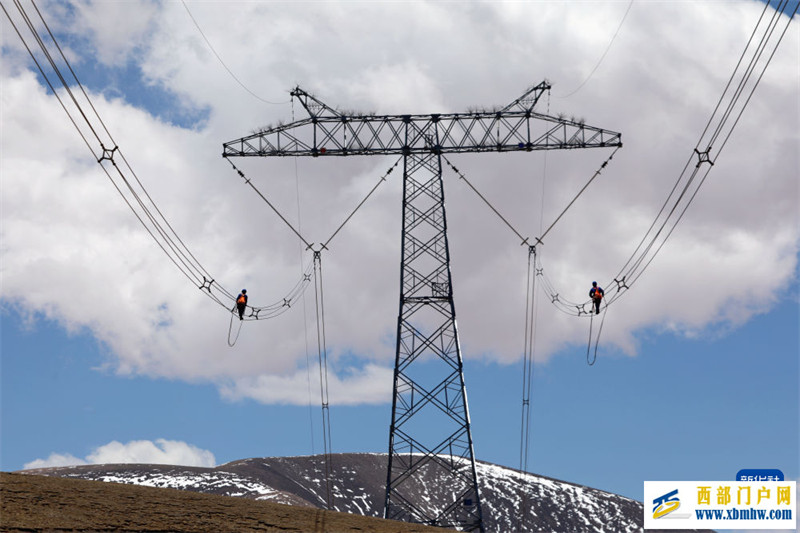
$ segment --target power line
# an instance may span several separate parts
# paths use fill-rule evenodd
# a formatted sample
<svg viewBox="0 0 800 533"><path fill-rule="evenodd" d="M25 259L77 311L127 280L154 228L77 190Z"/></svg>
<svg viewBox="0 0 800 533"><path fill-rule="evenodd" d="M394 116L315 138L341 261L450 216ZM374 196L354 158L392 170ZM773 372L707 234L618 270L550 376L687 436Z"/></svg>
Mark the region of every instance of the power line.
<svg viewBox="0 0 800 533"><path fill-rule="evenodd" d="M65 103L45 70L35 56L27 42L17 27L4 5L2 6L4 12L11 23L40 72L45 81L94 157L100 164L107 176L136 217L156 242L182 272L186 276L193 282L199 281L191 276L166 249L167 244L159 240L148 225L142 217L148 218L146 214L138 212L124 192L122 187L113 177L102 161L111 161L115 168L120 171L113 159L117 146L110 150L106 149L97 132L82 109L80 104L66 81L59 68L20 2L15 0L14 4L52 68L51 76L55 75L60 81L62 86L70 97L76 109L90 129L102 150L102 156L98 159L97 154ZM124 180L128 186L128 181Z"/></svg>
<svg viewBox="0 0 800 533"><path fill-rule="evenodd" d="M531 441L531 423L533 407L532 402L534 368L535 358L536 318L537 314L536 285L536 265L537 259L535 247L530 246L528 257L528 266L526 278L526 309L522 383L522 401L520 447L520 465L519 469L523 472L528 472L529 456ZM521 490L520 523L519 531L524 531L528 502L528 495L523 486Z"/></svg>
<svg viewBox="0 0 800 533"><path fill-rule="evenodd" d="M605 50L589 74L578 87L568 94L562 96L556 95L557 98L567 98L577 93L592 77L605 58L620 31L624 23L633 4L634 0L631 0L614 34L608 44Z"/></svg>
<svg viewBox="0 0 800 533"><path fill-rule="evenodd" d="M304 344L305 348L306 365L307 383L308 407L310 434L311 453L313 456L315 449L315 442L313 412L312 406L311 369L308 335L308 324L306 299L304 294L302 299L303 307ZM294 158L294 165L297 217L297 226L299 231L302 231L302 223L298 164L298 160ZM302 271L302 259L305 250L300 245L299 249L300 265ZM292 119L294 122L294 101L292 98Z"/></svg>
<svg viewBox="0 0 800 533"><path fill-rule="evenodd" d="M656 257L683 217L709 175L711 169L730 138L783 39L800 4L796 2L793 10L786 20L786 25L775 41L772 37L782 16L787 14L788 0L782 0L764 29L760 29L764 15L769 6L766 4L742 53L729 81L718 100L710 119L664 205L637 248L615 278L618 285L608 304L620 297L624 289L630 288ZM728 97L728 90L737 76L742 76L732 95ZM763 32L758 44L751 50L752 39L759 31ZM713 133L708 141L703 140L711 125L717 123L712 129ZM722 135L722 143L713 152L713 143ZM752 78L760 61L760 72L754 82ZM722 108L727 97L728 101L721 116L717 117L717 112ZM671 206L667 215L657 224L668 205ZM697 161L688 176L686 172L693 160ZM744 72L740 72L740 66L750 57ZM676 199L670 204L670 198L679 190ZM772 48L766 59L762 59L768 48ZM735 113L735 118L731 124L730 119ZM741 101L746 91L748 96ZM749 91L744 90L750 84ZM738 112L733 111L738 107Z"/></svg>
<svg viewBox="0 0 800 533"><path fill-rule="evenodd" d="M783 39L800 5L796 1L793 9L787 10L790 0L782 0L764 27L764 15L769 7L766 3L759 18L732 74L687 162L650 226L633 252L619 272L607 286L606 307L615 301L634 284L649 266L664 246L695 199L722 150L732 135ZM563 312L576 316L591 315L587 309L588 301L572 302L564 298L545 274L544 268L537 268L537 276L541 277L543 289L553 305ZM563 216L563 212L556 220L536 241L538 245L553 226ZM780 33L775 34L783 15L787 16L785 25ZM498 211L487 202L490 207L505 221ZM507 223L519 238L519 233ZM709 131L710 137L704 140ZM731 87L736 88L729 94Z"/></svg>
<svg viewBox="0 0 800 533"><path fill-rule="evenodd" d="M332 454L331 430L328 387L328 373L325 322L324 302L321 251L314 251L315 302L317 336L318 346L318 360L320 375L320 391L322 414L325 471L326 487L326 501L328 510L333 510L332 493Z"/></svg>
<svg viewBox="0 0 800 533"><path fill-rule="evenodd" d="M235 81L247 92L257 99L265 103L273 105L282 105L290 102L290 100L279 102L275 102L267 100L261 97L248 88L231 70L225 63L215 49L201 28L199 24L189 9L185 1L181 0L182 3L187 13L209 48L220 63Z"/></svg>
<svg viewBox="0 0 800 533"><path fill-rule="evenodd" d="M31 37L25 38L4 3L0 2L2 9L43 78L78 133L118 193L137 219L171 261L186 278L218 304L228 310L233 295L216 281L191 252L155 203L123 154L62 50L39 8L30 0L58 53L52 53L37 29L20 0L14 0L14 4ZM247 306L251 311L246 320L254 320L273 318L288 310L293 302L310 284L313 265L310 261L301 278L286 296L272 304L263 307ZM57 55L80 89L79 94L74 91L57 60ZM33 39L49 65L49 70L37 58L28 39ZM116 156L121 157L124 167L117 164Z"/></svg>

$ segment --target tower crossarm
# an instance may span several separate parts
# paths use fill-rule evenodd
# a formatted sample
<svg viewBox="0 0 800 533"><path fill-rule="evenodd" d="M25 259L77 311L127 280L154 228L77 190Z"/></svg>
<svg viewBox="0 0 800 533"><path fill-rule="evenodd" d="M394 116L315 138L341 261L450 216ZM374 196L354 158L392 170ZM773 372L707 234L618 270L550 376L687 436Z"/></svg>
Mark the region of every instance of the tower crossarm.
<svg viewBox="0 0 800 533"><path fill-rule="evenodd" d="M491 152L524 151L621 146L621 133L586 125L583 121L552 116L533 111L542 93L551 87L543 81L503 108L462 113L401 115L382 115L338 112L297 87L291 94L300 101L310 116L294 122L264 129L257 133L223 144L223 157L272 156L337 156L394 154L403 155L430 153Z"/></svg>

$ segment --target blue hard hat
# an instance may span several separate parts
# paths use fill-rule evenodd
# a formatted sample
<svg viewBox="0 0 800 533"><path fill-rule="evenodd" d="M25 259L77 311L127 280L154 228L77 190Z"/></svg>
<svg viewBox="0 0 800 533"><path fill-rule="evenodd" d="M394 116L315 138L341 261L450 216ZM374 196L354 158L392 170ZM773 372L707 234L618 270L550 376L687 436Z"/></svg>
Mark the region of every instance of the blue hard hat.
<svg viewBox="0 0 800 533"><path fill-rule="evenodd" d="M592 285L597 285L597 283L598 282L594 281L593 280Z"/></svg>

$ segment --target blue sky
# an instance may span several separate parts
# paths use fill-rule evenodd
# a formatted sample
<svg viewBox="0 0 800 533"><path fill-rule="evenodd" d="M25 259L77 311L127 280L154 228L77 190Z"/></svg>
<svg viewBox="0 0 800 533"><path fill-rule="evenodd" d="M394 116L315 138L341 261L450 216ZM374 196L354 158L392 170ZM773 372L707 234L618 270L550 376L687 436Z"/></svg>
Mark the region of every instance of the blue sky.
<svg viewBox="0 0 800 533"><path fill-rule="evenodd" d="M78 460L115 459L108 443L171 442L189 456L211 451L217 464L248 457L299 455L322 452L318 383L306 367L312 300L273 320L246 324L236 348L225 346L228 316L181 276L130 214L38 78L3 20L2 351L0 406L0 470L11 471L59 455ZM587 321L564 316L543 301L539 305L530 471L640 499L644 480L730 480L740 468L780 468L791 480L800 477L800 296L798 292L798 26L795 20L750 107L687 217L637 286L610 311L596 366L585 364ZM592 191L593 205L579 204L546 244L544 261L552 278L580 300L593 279L609 280L643 234L692 148L761 10L755 2L692 5L692 18L668 3L634 4L598 69L593 69L626 12L627 4L601 2L585 10L558 4L505 5L475 4L455 14L426 3L349 12L341 4L316 4L311 12L255 3L243 14L214 2L188 6L230 68L267 99L280 102L294 83L312 87L328 104L396 112L458 111L489 100L510 101L541 77L557 82L548 104L586 117L587 123L623 132L624 147ZM254 298L279 299L306 259L292 236L219 157L221 144L303 110L288 104L270 106L249 96L218 64L181 4L75 4L65 12L58 1L45 9L108 125L169 221L231 289L245 284ZM387 452L399 249L399 183L390 181L343 232L325 260L332 378L331 413L333 452ZM492 215L452 176L445 176L456 300L477 459L519 467L525 254ZM608 154L569 152L530 157L452 159L522 231L532 232L554 216ZM328 235L393 161L321 164L317 161L237 161L316 242ZM391 28L406 16L420 32L439 19L439 30L398 51L406 35ZM486 31L485 20L504 27L503 38ZM269 25L259 34L246 21L260 17ZM441 38L454 47L425 55ZM558 99L585 80L594 73L577 95ZM517 23L521 16L537 20L533 29ZM546 43L553 52L530 57ZM671 19L670 30L652 23ZM234 28L246 34L230 40Z"/></svg>
<svg viewBox="0 0 800 533"><path fill-rule="evenodd" d="M602 357L594 367L587 366L582 348L568 350L535 370L530 471L641 499L642 480L713 480L733 478L740 468L780 468L787 477L798 478L798 352L800 345L797 293L789 295L772 311L717 339L688 340L660 334L646 341L639 358ZM34 458L45 457L56 450L82 457L111 440L123 441L167 439L187 442L214 452L218 464L246 457L301 455L321 452L319 406L265 406L252 401L224 402L213 386L140 378L121 378L91 369L103 361L95 341L88 335L69 335L45 321L27 327L11 314L3 318L2 418L3 424L2 470L17 470ZM475 361L465 365L477 458L513 467L519 467L521 390L521 364L505 365ZM331 409L333 451L338 452L386 452L390 406L335 407Z"/></svg>

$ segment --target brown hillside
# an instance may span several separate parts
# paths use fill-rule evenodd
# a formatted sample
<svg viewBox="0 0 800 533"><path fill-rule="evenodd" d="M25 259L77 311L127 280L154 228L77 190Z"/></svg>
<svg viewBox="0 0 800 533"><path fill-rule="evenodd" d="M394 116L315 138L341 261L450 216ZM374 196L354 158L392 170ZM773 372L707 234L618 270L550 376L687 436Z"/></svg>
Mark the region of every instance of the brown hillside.
<svg viewBox="0 0 800 533"><path fill-rule="evenodd" d="M448 531L443 529L309 508L297 507L242 498L202 494L178 490L23 474L0 473L0 531L82 531L86 532L107 531L232 532L331 532L418 533Z"/></svg>

